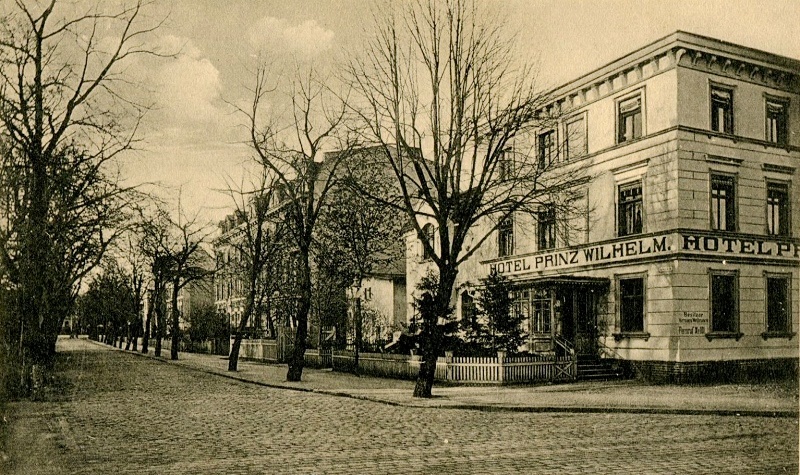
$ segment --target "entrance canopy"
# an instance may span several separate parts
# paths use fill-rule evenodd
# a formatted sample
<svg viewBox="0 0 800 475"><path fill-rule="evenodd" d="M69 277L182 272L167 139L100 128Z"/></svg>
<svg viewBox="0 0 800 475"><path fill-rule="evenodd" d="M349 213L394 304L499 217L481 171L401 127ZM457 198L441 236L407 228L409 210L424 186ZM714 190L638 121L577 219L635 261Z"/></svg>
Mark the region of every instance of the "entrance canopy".
<svg viewBox="0 0 800 475"><path fill-rule="evenodd" d="M572 286L570 287L608 287L611 279L603 277L590 277L566 275L564 276L549 276L523 280L514 283L521 286L527 286L543 288Z"/></svg>

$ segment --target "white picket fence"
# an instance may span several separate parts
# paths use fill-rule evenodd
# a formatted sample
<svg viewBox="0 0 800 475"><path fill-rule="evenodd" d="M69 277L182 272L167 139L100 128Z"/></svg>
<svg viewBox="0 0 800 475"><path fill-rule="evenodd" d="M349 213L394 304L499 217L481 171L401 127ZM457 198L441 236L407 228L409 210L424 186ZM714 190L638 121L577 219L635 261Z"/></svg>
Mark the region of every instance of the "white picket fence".
<svg viewBox="0 0 800 475"><path fill-rule="evenodd" d="M574 380L576 376L576 362L572 356L557 357L553 356L527 356L509 357L502 351L495 357L454 357L450 352L444 357L438 357L435 376L437 380L468 384L511 384ZM389 355L374 353L362 353L359 357L359 373L385 377L391 377L407 379L415 377L419 370L422 358L418 355ZM333 351L333 370L351 371L354 360L352 352L344 351Z"/></svg>
<svg viewBox="0 0 800 475"><path fill-rule="evenodd" d="M499 352L497 357L453 357L449 355L445 357L445 363L447 374L446 380L463 383L484 383L505 384L552 381L574 380L576 375L576 361L570 356L559 357L553 356L529 356L507 357L504 352Z"/></svg>

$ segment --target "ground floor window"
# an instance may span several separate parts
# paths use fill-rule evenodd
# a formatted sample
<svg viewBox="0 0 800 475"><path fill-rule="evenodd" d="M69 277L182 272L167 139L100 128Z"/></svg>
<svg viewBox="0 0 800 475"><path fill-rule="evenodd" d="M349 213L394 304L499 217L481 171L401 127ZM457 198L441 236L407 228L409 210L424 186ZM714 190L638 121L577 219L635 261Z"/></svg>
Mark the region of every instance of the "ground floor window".
<svg viewBox="0 0 800 475"><path fill-rule="evenodd" d="M635 277L626 277L618 279L618 296L619 306L620 328L620 333L644 333L645 276Z"/></svg>
<svg viewBox="0 0 800 475"><path fill-rule="evenodd" d="M551 302L550 291L542 289L537 289L532 292L532 308L533 312L532 333L537 334L551 334Z"/></svg>
<svg viewBox="0 0 800 475"><path fill-rule="evenodd" d="M710 324L711 332L720 335L738 335L738 275L736 272L720 271L711 271L710 276L710 298L711 320Z"/></svg>
<svg viewBox="0 0 800 475"><path fill-rule="evenodd" d="M766 324L766 333L774 335L791 333L790 294L791 282L789 276L779 275L768 275L766 278L766 303L767 307Z"/></svg>

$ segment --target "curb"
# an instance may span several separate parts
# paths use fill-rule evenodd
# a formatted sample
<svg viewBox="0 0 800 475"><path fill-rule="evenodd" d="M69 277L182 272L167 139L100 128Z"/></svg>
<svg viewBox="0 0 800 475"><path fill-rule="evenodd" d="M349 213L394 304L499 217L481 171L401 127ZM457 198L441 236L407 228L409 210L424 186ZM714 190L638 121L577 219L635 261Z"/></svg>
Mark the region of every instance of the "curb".
<svg viewBox="0 0 800 475"><path fill-rule="evenodd" d="M280 389L367 401L396 407L462 410L470 410L484 412L541 413L588 413L666 415L702 415L738 417L786 418L799 418L800 411L794 410L771 410L689 409L671 408L636 407L561 406L514 406L487 404L424 404L393 401L370 396L354 394L336 390L305 388L272 383L266 383L202 367L162 358L147 354L113 348L127 354L133 354L166 364L173 364L189 370L216 376L248 384L275 389ZM104 347L112 348L100 342L93 342Z"/></svg>

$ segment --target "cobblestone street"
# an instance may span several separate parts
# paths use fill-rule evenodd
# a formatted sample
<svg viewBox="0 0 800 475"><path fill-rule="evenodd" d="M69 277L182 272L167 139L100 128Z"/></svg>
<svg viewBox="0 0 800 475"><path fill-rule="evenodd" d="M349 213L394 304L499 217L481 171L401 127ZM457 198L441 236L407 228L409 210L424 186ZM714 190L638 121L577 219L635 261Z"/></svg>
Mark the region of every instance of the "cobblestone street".
<svg viewBox="0 0 800 475"><path fill-rule="evenodd" d="M798 473L798 427L796 419L726 416L485 412L465 410L400 407L340 397L256 386L109 349L87 342L74 342L58 361L67 379L67 393L61 402L17 403L12 435L10 473L165 474L224 473L627 473Z"/></svg>

